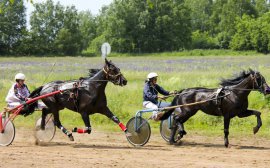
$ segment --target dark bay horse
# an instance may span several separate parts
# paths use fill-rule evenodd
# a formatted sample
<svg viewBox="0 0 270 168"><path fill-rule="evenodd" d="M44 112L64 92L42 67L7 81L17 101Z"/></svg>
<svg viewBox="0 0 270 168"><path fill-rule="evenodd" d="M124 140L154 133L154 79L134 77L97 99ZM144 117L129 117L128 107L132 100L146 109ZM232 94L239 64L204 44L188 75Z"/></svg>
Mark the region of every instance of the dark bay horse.
<svg viewBox="0 0 270 168"><path fill-rule="evenodd" d="M223 79L220 84L223 88L219 89L195 88L184 89L180 91L179 95L175 97L172 103L172 106L176 105L180 105L197 102L212 99L204 103L200 103L196 105L188 106L181 107L182 112L178 115L174 117L176 123L173 127L171 134L170 143L175 143L174 136L177 130L177 127L179 127L179 137L181 138L187 133L184 129L184 124L188 119L194 115L200 110L207 114L217 116L224 116L224 138L225 146L228 147L229 143L228 137L229 133L229 127L231 118L236 117L242 118L254 115L257 117L257 125L253 129L254 134L256 134L261 126L262 126L262 122L260 117L261 113L259 111L247 109L248 107L248 96L252 90L257 90L265 95L269 93L270 91L269 87L266 82L264 77L258 72L254 71L250 69L251 70L246 71L242 71L239 75L234 77L230 79ZM173 110L170 110L164 114L161 120L168 118L172 114Z"/></svg>
<svg viewBox="0 0 270 168"><path fill-rule="evenodd" d="M116 85L123 86L127 84L127 81L116 65L106 59L105 60L105 64L103 68L99 70L93 69L90 77L86 78L82 78L76 81L57 81L51 82L40 87L35 90L31 93L30 97L35 97L49 93L63 87L67 84L78 84L78 86L73 90L42 99L47 107L42 110L42 114L41 129L45 129L45 121L47 114L52 113L54 118L54 124L73 141L72 133L63 127L59 119L59 111L66 108L72 111L80 113L85 125L85 129L73 129L73 132L84 133L91 134L91 128L89 116L90 115L95 113L99 113L104 115L111 119L120 126L121 129L127 133L126 128L114 114L110 110L107 105L107 102L105 92L105 88L109 81Z"/></svg>

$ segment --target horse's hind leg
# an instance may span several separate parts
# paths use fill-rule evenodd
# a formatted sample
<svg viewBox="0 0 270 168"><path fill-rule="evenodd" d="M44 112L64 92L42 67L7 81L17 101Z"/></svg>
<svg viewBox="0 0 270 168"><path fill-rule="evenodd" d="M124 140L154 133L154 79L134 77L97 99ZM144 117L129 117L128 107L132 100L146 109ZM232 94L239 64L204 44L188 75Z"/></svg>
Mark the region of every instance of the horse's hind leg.
<svg viewBox="0 0 270 168"><path fill-rule="evenodd" d="M231 117L225 117L224 115L224 141L225 147L228 147L229 146L229 142L228 138L229 132L230 118Z"/></svg>
<svg viewBox="0 0 270 168"><path fill-rule="evenodd" d="M172 144L176 143L175 138L174 139L177 129L177 125L175 122L172 127L170 136L169 143L169 144L173 145Z"/></svg>
<svg viewBox="0 0 270 168"><path fill-rule="evenodd" d="M259 130L262 125L262 121L260 115L262 114L258 111L252 110L247 110L238 114L238 117L241 118L247 117L251 115L255 115L257 118L257 124L253 129L253 133L256 134Z"/></svg>
<svg viewBox="0 0 270 168"><path fill-rule="evenodd" d="M86 112L82 112L81 115L85 125L85 129L83 129L73 128L72 132L82 133L86 133L90 134L91 132L91 126L89 116L90 115Z"/></svg>
<svg viewBox="0 0 270 168"><path fill-rule="evenodd" d="M46 117L49 112L47 108L46 107L42 109L42 115L41 119L42 117L41 124L41 130L45 130Z"/></svg>
<svg viewBox="0 0 270 168"><path fill-rule="evenodd" d="M179 133L179 138L180 140L183 136L187 134L187 133L184 128L184 123L191 117L197 113L197 110L192 110L194 111L184 111L178 115L176 117L175 115L175 120L179 129L178 135Z"/></svg>
<svg viewBox="0 0 270 168"><path fill-rule="evenodd" d="M178 135L179 135L178 138L179 140L183 138L183 136L187 134L187 133L184 128L184 124L179 122L178 125L179 130Z"/></svg>
<svg viewBox="0 0 270 168"><path fill-rule="evenodd" d="M53 114L54 118L54 122L55 126L56 126L60 129L61 129L63 133L67 135L69 137L70 141L74 141L74 139L72 133L67 130L67 129L63 127L59 119L59 111L57 110L58 111L54 111Z"/></svg>

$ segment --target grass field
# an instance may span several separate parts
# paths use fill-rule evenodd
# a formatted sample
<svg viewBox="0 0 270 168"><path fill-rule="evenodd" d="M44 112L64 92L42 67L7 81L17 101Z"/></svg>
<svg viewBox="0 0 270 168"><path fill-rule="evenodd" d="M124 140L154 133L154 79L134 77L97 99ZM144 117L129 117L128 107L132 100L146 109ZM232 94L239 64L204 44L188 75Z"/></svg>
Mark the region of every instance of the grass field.
<svg viewBox="0 0 270 168"><path fill-rule="evenodd" d="M116 86L111 83L107 86L106 91L109 106L112 111L125 123L133 116L137 110L142 109L142 92L146 76L149 72L154 71L160 75L158 83L167 90L179 90L184 88L195 87L199 86L213 88L219 87L219 82L221 78L227 78L249 68L260 71L268 82L270 79L270 55L260 55L252 56L248 55L240 56L183 56L179 57L173 56L149 56L131 57L126 56L122 57L111 57L112 61L121 68L122 72L129 82L125 87ZM5 105L5 97L13 81L14 75L19 72L25 73L27 77L26 82L31 90L32 90L45 83L55 80L64 80L77 79L82 76L87 76L88 68L101 68L104 63L100 57L89 58L89 57L14 57L5 57L0 59L0 70L1 74L0 87L0 105L3 109ZM198 133L213 134L223 134L223 118L208 116L200 112L189 120L186 124L187 131L193 131ZM252 92L249 97L250 102L249 108L258 110L262 112L263 126L259 133L260 136L265 136L270 137L270 116L269 111L270 103L270 99L257 92ZM252 128L256 123L256 118L253 116L245 119L234 118L231 123L231 133L234 135L252 135ZM97 114L91 116L92 129L97 129L111 131L119 130L118 126L104 116ZM65 110L64 109L60 114L62 124L68 128L84 126L79 114ZM15 121L16 126L33 128L35 120L41 116L40 112L37 112L28 117L18 117ZM151 126L155 132L157 132L159 123L151 122ZM49 72L53 69L52 73Z"/></svg>

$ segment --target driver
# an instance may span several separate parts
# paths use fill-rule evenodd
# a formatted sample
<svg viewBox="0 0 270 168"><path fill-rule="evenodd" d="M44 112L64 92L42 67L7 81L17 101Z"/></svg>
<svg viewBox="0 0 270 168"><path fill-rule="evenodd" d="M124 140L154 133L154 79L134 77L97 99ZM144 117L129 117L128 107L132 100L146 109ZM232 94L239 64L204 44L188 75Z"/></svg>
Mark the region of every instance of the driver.
<svg viewBox="0 0 270 168"><path fill-rule="evenodd" d="M19 105L24 102L25 102L29 99L30 92L26 84L25 83L25 78L26 78L24 74L23 73L19 73L15 75L15 82L17 83L12 84L12 85L5 99L8 105L8 108L13 108ZM43 108L47 106L42 102L38 102L38 109L42 109ZM27 109L28 108L24 109L27 110ZM23 113L22 111L21 113Z"/></svg>
<svg viewBox="0 0 270 168"><path fill-rule="evenodd" d="M170 91L170 92L165 90L160 86L157 83L157 77L158 77L157 73L153 72L152 72L147 75L147 79L144 86L143 97L143 107L146 108L151 109L155 109L165 107L167 107L171 105L171 103L164 102L158 103L158 98L160 99L164 99L164 97L163 96L159 96L158 93L163 94L161 95L167 96L175 93L175 91ZM156 121L160 120L158 119L164 114L158 112L157 110L154 110L152 115L152 119L153 119ZM181 112L180 108L176 108L175 111L180 112Z"/></svg>
<svg viewBox="0 0 270 168"><path fill-rule="evenodd" d="M30 92L27 86L24 82L25 82L25 75L23 73L19 73L15 75L15 80L17 82L13 84L8 93L8 94L5 99L8 104L8 107L15 107L19 105L23 102L27 101L27 99L30 94Z"/></svg>

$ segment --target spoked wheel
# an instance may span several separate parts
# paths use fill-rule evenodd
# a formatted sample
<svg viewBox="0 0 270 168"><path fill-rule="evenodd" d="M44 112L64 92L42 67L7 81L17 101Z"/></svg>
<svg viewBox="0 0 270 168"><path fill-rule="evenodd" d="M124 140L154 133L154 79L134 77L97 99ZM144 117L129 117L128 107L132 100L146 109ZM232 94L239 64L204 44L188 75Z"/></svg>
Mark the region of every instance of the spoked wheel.
<svg viewBox="0 0 270 168"><path fill-rule="evenodd" d="M35 134L36 139L40 142L50 142L54 137L56 129L53 121L53 117L51 115L47 115L45 123L45 128L43 131L41 128L41 124L42 118L40 118L36 121Z"/></svg>
<svg viewBox="0 0 270 168"><path fill-rule="evenodd" d="M13 141L15 137L15 129L14 125L12 121L8 121L2 133L0 133L0 146L6 146L10 145ZM7 118L2 118L2 124L4 124L6 122Z"/></svg>
<svg viewBox="0 0 270 168"><path fill-rule="evenodd" d="M160 133L163 139L167 142L169 142L171 134L171 130L174 123L173 124L174 120L173 122L173 117L170 116L168 119L161 121L160 126ZM176 142L178 138L177 137L177 132L174 137L174 139Z"/></svg>
<svg viewBox="0 0 270 168"><path fill-rule="evenodd" d="M127 137L128 142L134 146L142 146L146 144L149 140L151 133L151 131L150 126L147 120L141 117L133 117L128 121L127 126L126 125L128 131L131 135ZM137 121L137 127L138 129L136 131L135 125L135 121Z"/></svg>

